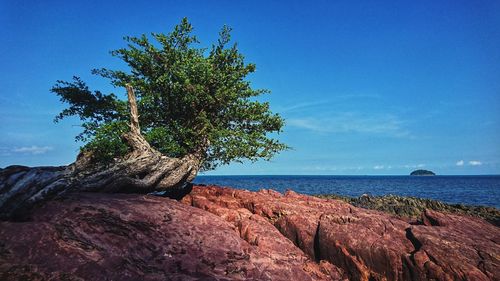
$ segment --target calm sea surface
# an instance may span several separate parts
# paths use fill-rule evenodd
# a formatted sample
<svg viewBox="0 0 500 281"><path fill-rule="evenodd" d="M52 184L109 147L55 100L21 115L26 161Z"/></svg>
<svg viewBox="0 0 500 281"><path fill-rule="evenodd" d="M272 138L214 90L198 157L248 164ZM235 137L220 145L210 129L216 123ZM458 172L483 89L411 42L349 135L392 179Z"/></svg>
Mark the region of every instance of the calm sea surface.
<svg viewBox="0 0 500 281"><path fill-rule="evenodd" d="M256 191L260 189L272 189L283 192L289 189L306 194L335 194L353 196L359 196L363 194L380 195L392 194L406 196L413 196L434 199L450 203L460 203L470 205L477 205L492 206L500 209L500 175L493 176L438 176L426 177L404 176L199 176L193 181L198 184L212 184Z"/></svg>

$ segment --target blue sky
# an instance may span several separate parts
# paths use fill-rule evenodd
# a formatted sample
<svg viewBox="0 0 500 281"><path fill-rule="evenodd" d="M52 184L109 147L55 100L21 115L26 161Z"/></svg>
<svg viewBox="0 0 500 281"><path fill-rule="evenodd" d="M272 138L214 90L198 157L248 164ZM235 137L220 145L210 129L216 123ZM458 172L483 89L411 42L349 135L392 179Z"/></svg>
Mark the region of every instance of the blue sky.
<svg viewBox="0 0 500 281"><path fill-rule="evenodd" d="M51 120L64 107L49 90L57 79L69 80L74 75L82 77L92 88L108 92L121 92L110 87L105 80L91 76L90 69L98 67L121 68L120 62L109 55L109 51L123 46L122 36L154 32L167 32L186 15L191 21L203 47L215 41L221 25L226 24L233 28L233 37L249 62L257 63L257 72L250 77L254 87L271 89L272 93L261 98L270 102L273 110L282 114L287 120L285 131L278 137L294 148L282 153L269 162L235 164L217 169L209 174L323 174L348 175L407 174L417 168L430 169L440 174L500 174L500 1L156 1L6 1L0 2L0 159L0 167L13 164L34 165L61 165L73 162L80 146L72 139L79 131L78 120L67 120L55 125Z"/></svg>

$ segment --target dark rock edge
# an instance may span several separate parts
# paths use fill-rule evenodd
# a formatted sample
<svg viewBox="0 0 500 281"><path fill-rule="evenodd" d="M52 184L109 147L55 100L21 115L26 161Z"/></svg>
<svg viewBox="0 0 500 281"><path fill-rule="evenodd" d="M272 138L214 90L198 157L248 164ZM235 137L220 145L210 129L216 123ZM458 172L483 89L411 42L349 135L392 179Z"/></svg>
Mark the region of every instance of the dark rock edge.
<svg viewBox="0 0 500 281"><path fill-rule="evenodd" d="M500 210L494 207L459 204L449 204L441 201L416 197L406 196L390 195L378 196L364 195L357 197L353 197L334 194L317 194L316 197L327 199L335 199L344 201L357 207L385 212L391 214L404 218L420 222L423 213L426 209L451 214L466 215L480 218L500 228Z"/></svg>

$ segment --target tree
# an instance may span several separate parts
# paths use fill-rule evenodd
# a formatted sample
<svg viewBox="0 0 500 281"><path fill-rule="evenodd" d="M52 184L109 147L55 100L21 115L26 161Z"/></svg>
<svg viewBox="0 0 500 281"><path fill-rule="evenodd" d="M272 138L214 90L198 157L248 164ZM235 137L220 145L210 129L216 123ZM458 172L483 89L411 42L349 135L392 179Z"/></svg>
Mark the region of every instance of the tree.
<svg viewBox="0 0 500 281"><path fill-rule="evenodd" d="M56 122L69 116L78 116L82 122L83 131L75 138L85 143L76 162L65 168L58 168L46 185L38 183L23 195L23 200L37 201L35 194L59 194L69 190L120 192L147 192L177 189L193 179L200 170L209 170L234 161L268 159L288 146L268 136L280 132L285 122L279 115L271 112L268 103L258 101L256 97L269 91L252 88L246 77L256 69L254 64L246 63L236 44L229 46L231 29L223 26L218 41L208 49L197 47L198 41L188 20L184 18L170 34L153 33L149 36L125 37L127 47L110 52L125 62L129 70L94 69L92 73L108 79L118 89L126 88L128 100L123 100L113 93L104 94L100 91L93 91L77 76L71 81L58 81L51 90L68 106L55 118ZM0 173L0 182L7 182L8 178L16 174L3 169ZM5 204L8 200L0 204L0 210L17 203Z"/></svg>

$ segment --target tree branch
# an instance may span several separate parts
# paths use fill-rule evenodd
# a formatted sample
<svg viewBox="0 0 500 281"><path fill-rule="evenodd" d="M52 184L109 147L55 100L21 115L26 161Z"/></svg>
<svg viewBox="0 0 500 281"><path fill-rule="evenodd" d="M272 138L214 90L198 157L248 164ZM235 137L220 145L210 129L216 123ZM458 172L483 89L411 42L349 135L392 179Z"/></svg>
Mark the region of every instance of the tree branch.
<svg viewBox="0 0 500 281"><path fill-rule="evenodd" d="M139 119L137 118L139 117L138 112L136 98L134 91L134 90L130 84L126 84L126 87L128 96L128 100L130 107L130 125L131 131L132 133L140 135Z"/></svg>
<svg viewBox="0 0 500 281"><path fill-rule="evenodd" d="M126 141L131 148L132 148L133 152L142 153L144 151L149 151L155 153L157 153L149 144L146 140L142 135L140 131L139 122L139 117L136 98L133 87L129 84L126 84L126 87L128 96L128 100L130 108L130 132L126 133L122 136ZM138 156L133 153L129 156L137 157Z"/></svg>

